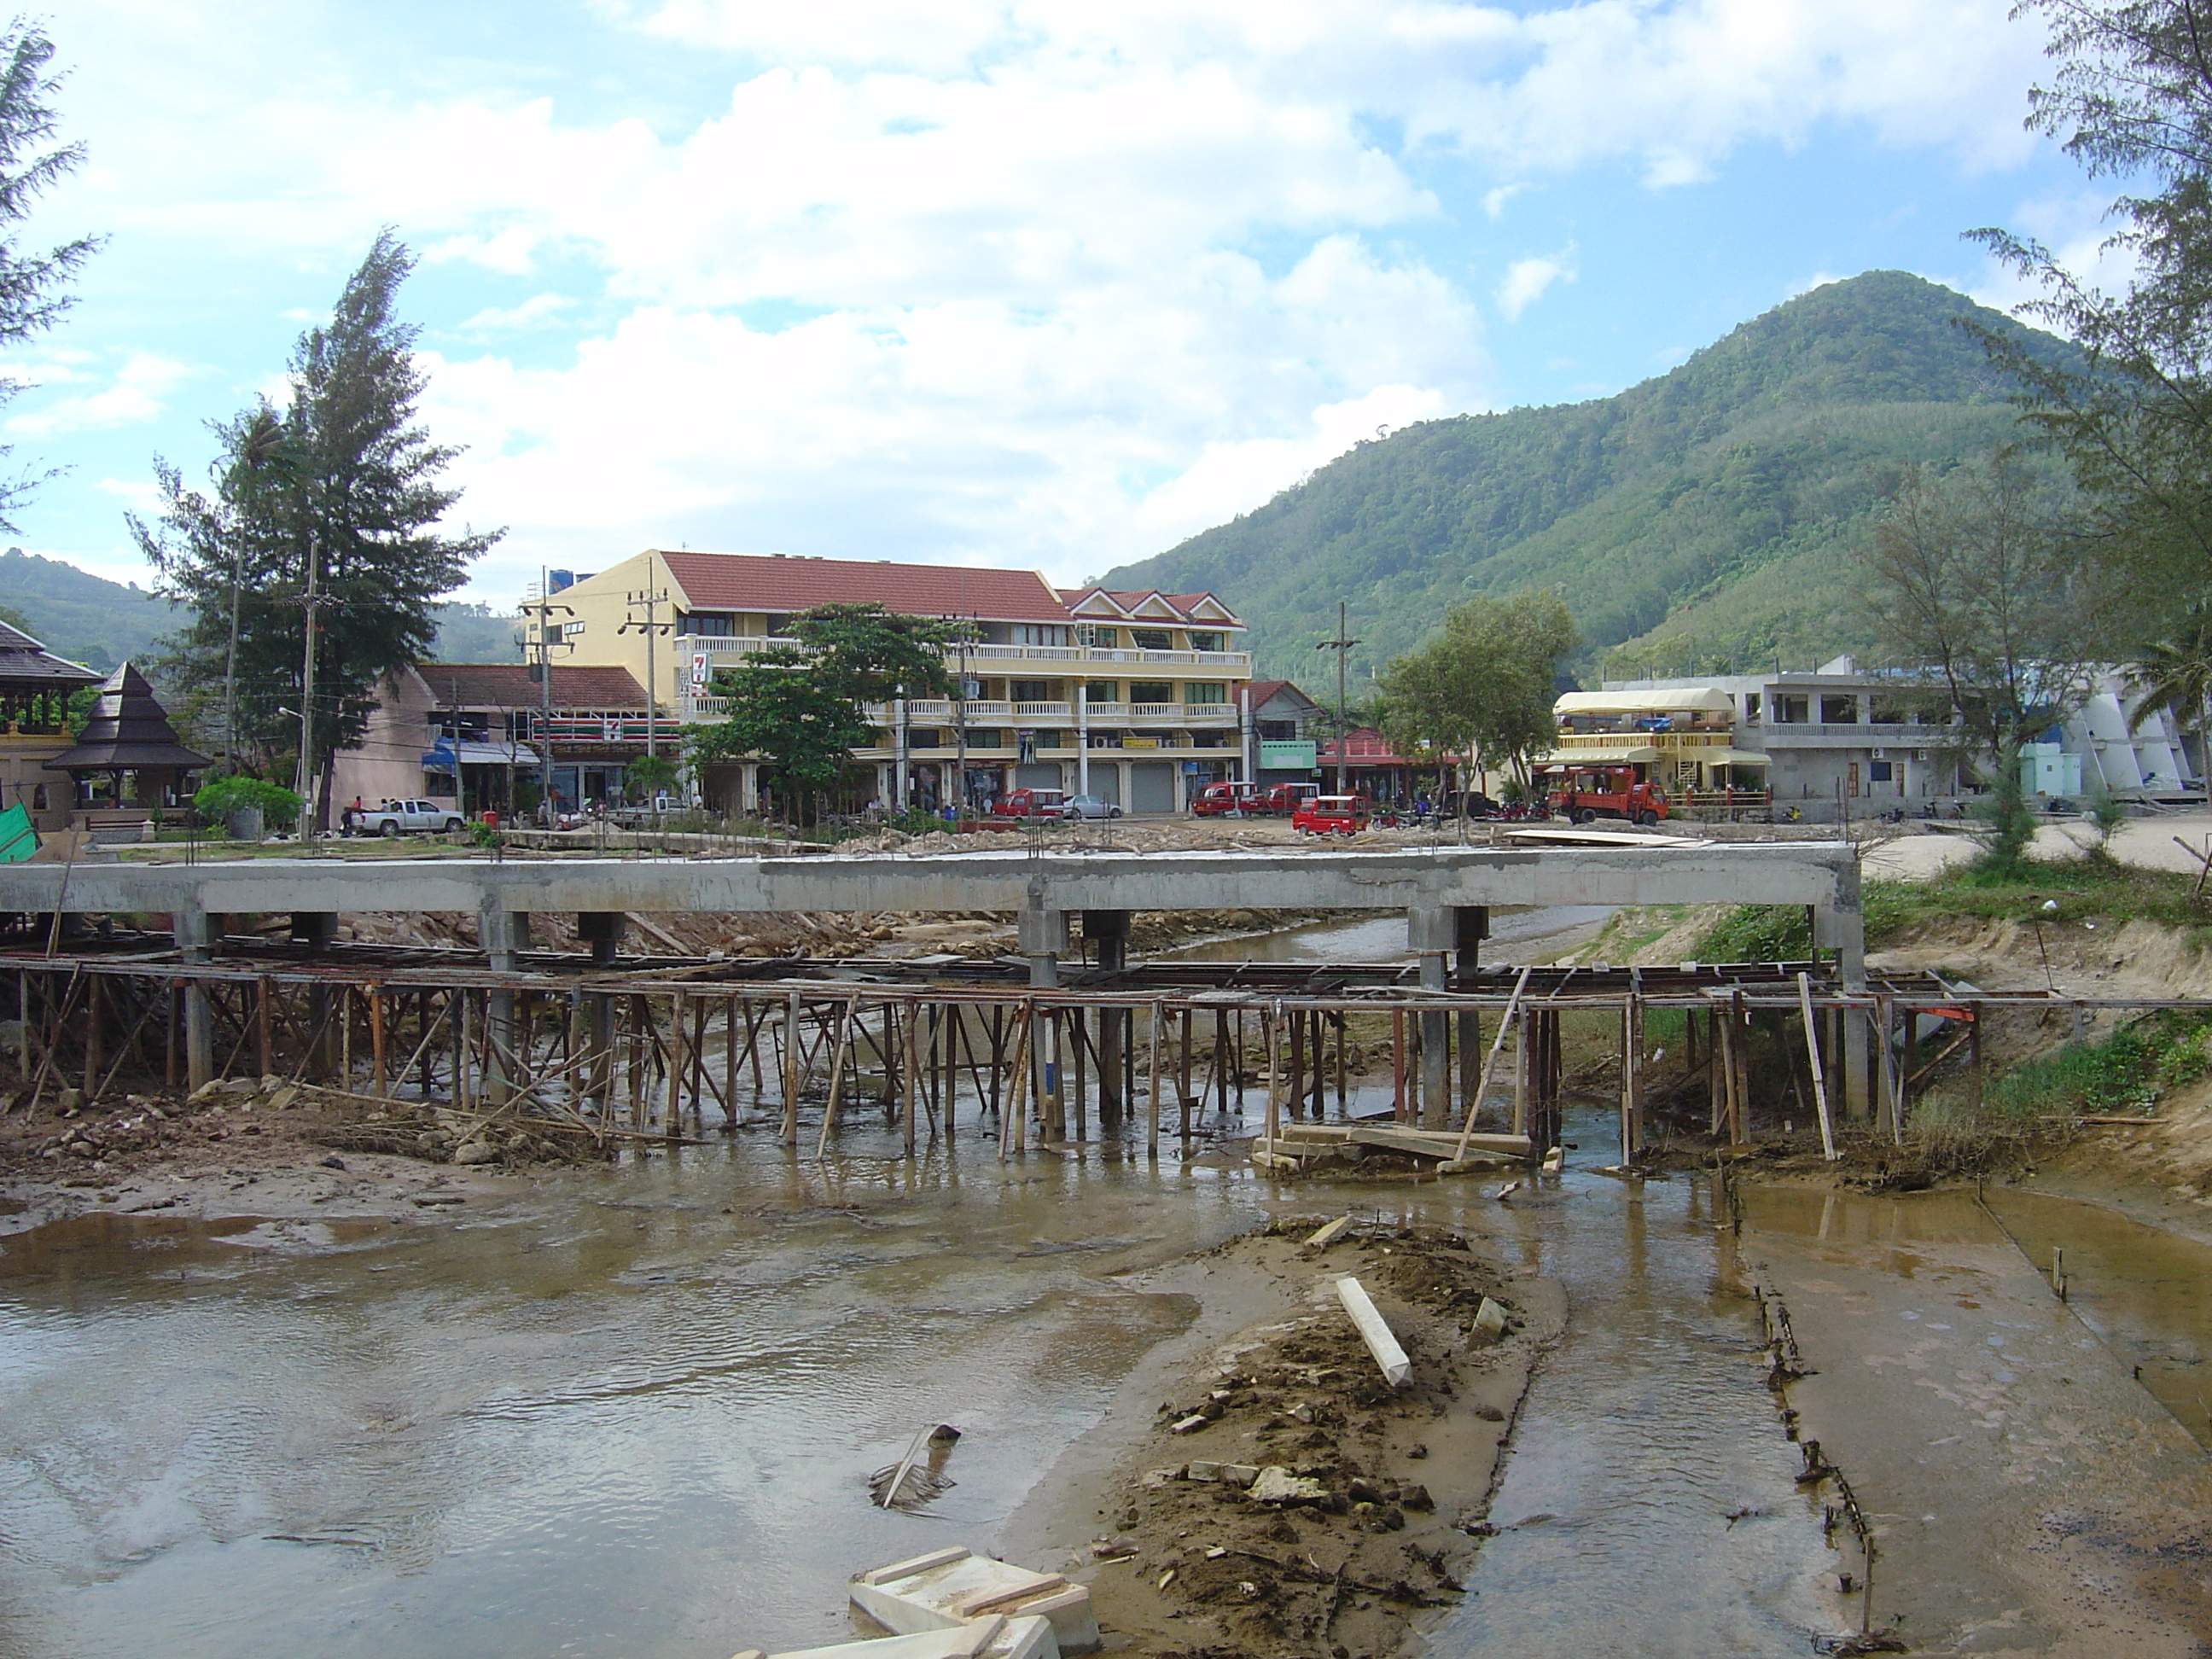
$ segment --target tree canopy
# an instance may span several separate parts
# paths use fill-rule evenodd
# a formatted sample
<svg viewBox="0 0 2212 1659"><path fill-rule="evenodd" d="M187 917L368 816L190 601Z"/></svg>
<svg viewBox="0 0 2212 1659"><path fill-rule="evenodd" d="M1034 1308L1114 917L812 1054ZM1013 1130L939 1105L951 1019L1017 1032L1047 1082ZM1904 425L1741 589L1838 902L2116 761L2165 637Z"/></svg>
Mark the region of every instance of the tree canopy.
<svg viewBox="0 0 2212 1659"><path fill-rule="evenodd" d="M1554 593L1547 592L1464 601L1447 611L1443 628L1419 647L1391 661L1379 679L1383 732L1402 753L1426 742L1449 752L1475 751L1481 765L1523 776L1531 757L1551 745L1558 667L1579 643L1575 626L1564 602Z"/></svg>
<svg viewBox="0 0 2212 1659"><path fill-rule="evenodd" d="M726 713L721 722L692 727L687 738L691 762L699 768L756 757L767 763L772 781L795 810L811 814L840 780L852 753L869 735L864 706L892 699L943 695L952 684L943 657L954 625L936 619L902 615L878 604L835 604L815 608L792 617L787 630L793 644L754 653L739 666L716 673L711 693L725 700Z"/></svg>
<svg viewBox="0 0 2212 1659"><path fill-rule="evenodd" d="M2122 289L2110 293L2074 275L2043 245L1997 228L1974 235L2043 289L2023 310L2069 336L2082 349L2078 359L2026 354L2017 337L1984 331L1992 358L2019 378L2028 418L2064 453L2082 490L2082 547L2131 607L2138 635L2153 639L2164 629L2174 592L2200 592L2212 583L2212 3L2205 0L2023 0L2020 9L2046 17L2056 75L2030 93L2030 127L2058 139L2091 175L2137 186L2116 199L2109 247L2128 256L2136 274Z"/></svg>
<svg viewBox="0 0 2212 1659"><path fill-rule="evenodd" d="M17 344L52 327L72 301L68 284L99 245L99 239L85 235L46 249L26 249L15 228L27 221L38 198L82 162L86 153L82 143L54 145L58 123L52 100L63 77L52 68L56 49L41 27L20 17L0 30L0 345ZM18 477L0 481L0 529L15 530L10 516L40 479ZM14 392L14 383L0 381L0 401Z"/></svg>
<svg viewBox="0 0 2212 1659"><path fill-rule="evenodd" d="M312 711L317 769L326 795L331 755L358 740L384 677L428 654L439 629L438 596L459 585L469 565L501 534L442 527L461 494L441 477L459 451L432 441L417 422L416 406L428 381L411 355L417 329L398 319L394 303L414 258L387 228L346 283L330 321L302 334L289 364L292 393L283 408L264 399L212 427L222 445L207 492L187 486L177 468L155 458L163 510L152 523L131 517L131 532L159 575L161 591L192 606L193 622L172 639L164 667L189 696L222 695L226 744L266 766L297 743L281 708L300 708L309 571L317 586L318 668Z"/></svg>

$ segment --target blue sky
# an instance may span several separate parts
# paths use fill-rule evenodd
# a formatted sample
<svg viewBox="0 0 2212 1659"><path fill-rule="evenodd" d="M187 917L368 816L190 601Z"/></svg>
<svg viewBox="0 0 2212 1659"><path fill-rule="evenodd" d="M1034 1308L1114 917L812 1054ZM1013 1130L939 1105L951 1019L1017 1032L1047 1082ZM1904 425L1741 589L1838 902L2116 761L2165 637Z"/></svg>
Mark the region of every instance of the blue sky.
<svg viewBox="0 0 2212 1659"><path fill-rule="evenodd" d="M404 297L433 381L425 418L437 438L466 447L461 517L509 532L476 572L470 595L505 604L545 564L594 569L647 544L1030 566L1072 582L1249 509L1362 436L1431 416L1605 395L1650 375L1812 283L1875 267L1906 268L2002 305L2021 297L1959 233L2003 222L2093 264L2105 196L2020 122L2042 41L1996 0L1613 0L1509 7L1422 0L70 0L49 21L69 76L61 112L89 164L40 207L31 236L106 235L64 325L4 365L25 387L0 416L19 467L64 469L17 517L21 545L121 579L146 580L122 517L148 501L155 453L199 476L212 455L204 425L281 387L285 356L386 222L423 256Z"/></svg>

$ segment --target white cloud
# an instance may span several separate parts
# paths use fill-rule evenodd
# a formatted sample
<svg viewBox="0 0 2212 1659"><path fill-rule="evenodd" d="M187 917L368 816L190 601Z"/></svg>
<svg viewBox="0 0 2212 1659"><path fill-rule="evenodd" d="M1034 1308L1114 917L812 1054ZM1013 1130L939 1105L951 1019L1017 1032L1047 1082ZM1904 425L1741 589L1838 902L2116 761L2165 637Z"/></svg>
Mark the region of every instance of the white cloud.
<svg viewBox="0 0 2212 1659"><path fill-rule="evenodd" d="M1863 143L1941 148L1969 169L2022 156L2021 88L2042 69L2037 31L2005 21L2005 0L1569 0L1523 12L1461 0L590 0L589 14L631 33L622 50L681 58L686 82L725 64L727 97L684 112L521 66L506 91L434 53L365 63L331 48L325 9L241 0L75 0L85 52L70 98L96 162L50 203L59 221L99 225L151 264L175 247L270 268L350 264L380 223L395 222L451 292L483 270L528 279L527 299L434 325L436 339L595 325L556 368L457 349L430 357L436 434L467 445L468 514L515 527L481 585L511 587L542 558L588 564L654 538L1038 564L1064 576L1102 568L1246 507L1377 425L1484 404L1490 376L1474 303L1444 270L1497 264L1479 246L1434 264L1416 253L1467 190L1496 221L1516 193L1595 164L1626 165L1659 188L1708 177L1741 146L1805 144L1825 123ZM44 437L157 415L182 366L150 346L110 382L52 356L50 378L90 377L9 425ZM1511 263L1493 296L1509 319L1577 272L1575 246ZM757 306L802 319L772 331L741 321Z"/></svg>
<svg viewBox="0 0 2212 1659"><path fill-rule="evenodd" d="M1576 247L1571 243L1553 255L1524 258L1510 264L1496 293L1497 304L1508 320L1516 320L1556 282L1577 281Z"/></svg>
<svg viewBox="0 0 2212 1659"><path fill-rule="evenodd" d="M62 434L143 422L157 418L165 410L164 397L192 373L186 364L148 351L131 352L116 373L111 384L103 391L60 398L6 420L7 433L45 439ZM78 372L66 377L72 380L87 378Z"/></svg>
<svg viewBox="0 0 2212 1659"><path fill-rule="evenodd" d="M454 325L454 331L465 334L501 332L541 327L556 320L561 313L574 307L575 301L572 297L553 293L539 293L514 307L484 308Z"/></svg>

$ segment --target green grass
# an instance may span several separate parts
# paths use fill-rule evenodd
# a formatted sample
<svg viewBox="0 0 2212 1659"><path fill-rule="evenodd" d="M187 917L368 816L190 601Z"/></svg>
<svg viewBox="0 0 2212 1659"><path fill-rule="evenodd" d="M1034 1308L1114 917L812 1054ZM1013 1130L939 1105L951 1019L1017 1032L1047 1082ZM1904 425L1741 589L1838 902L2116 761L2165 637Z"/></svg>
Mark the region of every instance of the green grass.
<svg viewBox="0 0 2212 1659"><path fill-rule="evenodd" d="M2192 876L2135 868L2094 853L2063 862L2024 861L2007 867L1977 862L1921 882L1876 879L1866 883L1863 894L1868 945L1875 949L1918 926L1960 921L1978 924L1998 921L2039 923L2056 931L2094 922L2106 929L2138 920L2183 932L2200 948L2212 942L2212 909L2191 896ZM1803 907L1743 906L1731 911L1699 942L1696 957L1705 961L1773 961L1802 959L1811 954L1808 921Z"/></svg>
<svg viewBox="0 0 2212 1659"><path fill-rule="evenodd" d="M1984 1097L1985 1111L1995 1116L2026 1121L2049 1116L2141 1113L2148 1110L2162 1097L2212 1071L2212 1017L2163 1010L2130 1024L2100 1042L2072 1044L2013 1068L1992 1082Z"/></svg>

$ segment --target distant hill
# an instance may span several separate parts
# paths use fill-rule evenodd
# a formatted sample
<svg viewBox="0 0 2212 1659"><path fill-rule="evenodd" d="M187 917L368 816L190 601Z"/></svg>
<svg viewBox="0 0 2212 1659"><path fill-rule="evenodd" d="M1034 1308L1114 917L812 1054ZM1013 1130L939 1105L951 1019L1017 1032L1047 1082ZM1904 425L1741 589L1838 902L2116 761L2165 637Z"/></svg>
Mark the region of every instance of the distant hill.
<svg viewBox="0 0 2212 1659"><path fill-rule="evenodd" d="M1669 373L1603 400L1428 422L1360 444L1255 511L1101 579L1109 587L1218 591L1249 623L1261 672L1318 681L1322 669L1314 645L1334 632L1339 599L1350 602L1358 678L1431 633L1445 605L1465 596L1550 586L1566 599L1592 649L1625 646L1662 672L1770 662L1778 652L1793 666L1869 644L1850 603L1849 551L1865 533L1887 480L1904 465L1977 453L2014 431L2009 388L1956 318L2069 349L1948 289L1903 272L1877 271L1814 289L1742 325Z"/></svg>
<svg viewBox="0 0 2212 1659"><path fill-rule="evenodd" d="M143 662L161 653L160 639L182 624L180 608L135 585L113 582L63 562L27 554L12 546L0 555L0 606L23 617L38 639L57 654L106 673L129 659ZM481 605L450 601L440 607L441 630L430 658L434 660L504 662L520 659L515 620Z"/></svg>

